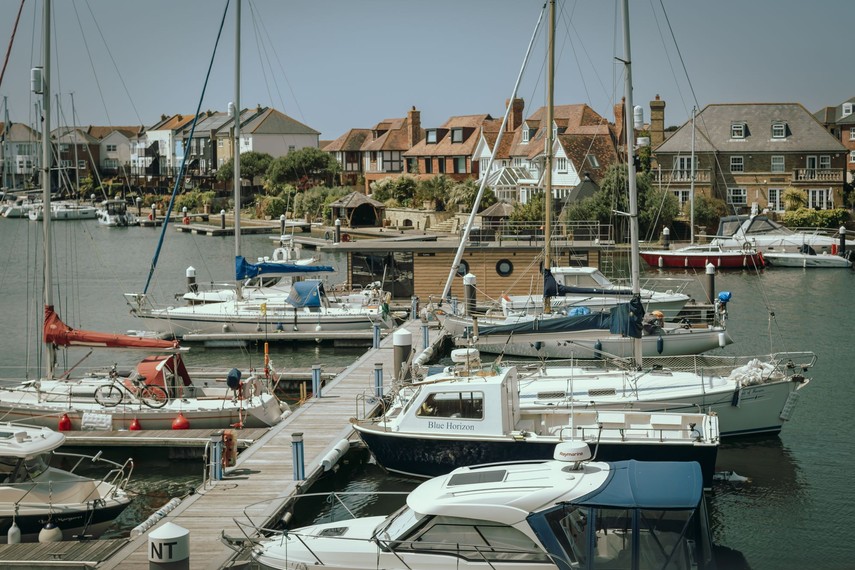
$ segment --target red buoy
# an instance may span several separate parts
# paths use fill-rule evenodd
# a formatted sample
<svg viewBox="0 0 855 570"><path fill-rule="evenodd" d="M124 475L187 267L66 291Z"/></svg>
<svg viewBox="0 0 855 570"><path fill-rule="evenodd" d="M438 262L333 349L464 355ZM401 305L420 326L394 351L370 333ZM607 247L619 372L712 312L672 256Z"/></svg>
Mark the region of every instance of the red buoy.
<svg viewBox="0 0 855 570"><path fill-rule="evenodd" d="M137 418L134 418L130 424L129 426L129 430L132 431L138 431L142 430L141 424L140 423Z"/></svg>
<svg viewBox="0 0 855 570"><path fill-rule="evenodd" d="M58 431L69 431L73 428L71 420L67 414L63 414L58 422Z"/></svg>
<svg viewBox="0 0 855 570"><path fill-rule="evenodd" d="M190 428L190 424L186 417L184 416L182 412L179 412L175 419L173 420L172 425L172 430L184 430Z"/></svg>

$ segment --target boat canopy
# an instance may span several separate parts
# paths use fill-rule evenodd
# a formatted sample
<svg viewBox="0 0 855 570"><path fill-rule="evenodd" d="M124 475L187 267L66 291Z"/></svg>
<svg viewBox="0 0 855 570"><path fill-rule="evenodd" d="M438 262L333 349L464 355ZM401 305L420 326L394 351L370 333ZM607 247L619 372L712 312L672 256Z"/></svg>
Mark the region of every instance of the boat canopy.
<svg viewBox="0 0 855 570"><path fill-rule="evenodd" d="M250 263L242 256L236 256L235 263L236 280L241 280L263 274L301 274L327 272L335 272L334 268L327 265L300 265L296 263L268 262Z"/></svg>
<svg viewBox="0 0 855 570"><path fill-rule="evenodd" d="M612 462L610 476L600 488L577 500L573 500L572 504L599 507L634 508L646 509L694 509L700 504L703 485L700 465L695 461L679 462L642 462L634 460Z"/></svg>
<svg viewBox="0 0 855 570"><path fill-rule="evenodd" d="M62 347L71 346L81 346L119 348L140 348L177 349L178 342L153 338L146 338L134 336L74 329L63 322L55 311L53 306L45 305L43 338L44 343Z"/></svg>
<svg viewBox="0 0 855 570"><path fill-rule="evenodd" d="M307 280L305 281L297 282L293 284L286 301L290 304L297 308L308 307L319 307L321 304L321 298L324 294L323 283L318 280Z"/></svg>
<svg viewBox="0 0 855 570"><path fill-rule="evenodd" d="M610 295L618 296L623 295L627 296L632 295L632 289L587 287L571 286L558 283L552 273L549 269L544 269L544 286L543 297L549 297L564 296L570 294Z"/></svg>

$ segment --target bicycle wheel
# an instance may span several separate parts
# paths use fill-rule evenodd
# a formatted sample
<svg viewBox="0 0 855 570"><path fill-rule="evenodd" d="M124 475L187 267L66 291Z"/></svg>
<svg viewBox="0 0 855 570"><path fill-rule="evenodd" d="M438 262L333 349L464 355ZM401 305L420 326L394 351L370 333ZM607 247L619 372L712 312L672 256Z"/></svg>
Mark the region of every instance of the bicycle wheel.
<svg viewBox="0 0 855 570"><path fill-rule="evenodd" d="M114 407L121 403L123 397L122 390L113 383L99 386L94 393L94 398L96 402L105 407Z"/></svg>
<svg viewBox="0 0 855 570"><path fill-rule="evenodd" d="M169 399L168 393L161 387L157 385L143 385L138 396L144 404L152 408L160 408L166 405Z"/></svg>

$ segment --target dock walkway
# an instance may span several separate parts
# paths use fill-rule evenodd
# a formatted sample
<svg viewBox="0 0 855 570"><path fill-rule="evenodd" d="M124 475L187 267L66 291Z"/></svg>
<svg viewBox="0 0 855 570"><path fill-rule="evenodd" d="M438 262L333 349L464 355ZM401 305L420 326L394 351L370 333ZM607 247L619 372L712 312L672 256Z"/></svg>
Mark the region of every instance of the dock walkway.
<svg viewBox="0 0 855 570"><path fill-rule="evenodd" d="M226 471L223 479L212 483L187 499L148 532L169 521L188 530L190 542L190 569L207 569L225 567L236 554L220 541L222 533L232 537L244 537L234 518L247 523L245 512L257 526L272 525L291 496L298 493L322 472L321 460L342 440L354 435L349 419L357 414L357 397L373 395L375 363L382 363L384 383L387 387L392 375L394 355L392 334L381 341L379 349L371 349L324 387L320 398L311 398L286 419L272 428L255 444L240 454L236 467ZM126 546L97 567L148 570L148 533L129 540ZM292 460L292 437L294 433L303 433L306 481L295 481ZM411 319L401 327L412 332L412 349L418 353L423 343L421 321Z"/></svg>

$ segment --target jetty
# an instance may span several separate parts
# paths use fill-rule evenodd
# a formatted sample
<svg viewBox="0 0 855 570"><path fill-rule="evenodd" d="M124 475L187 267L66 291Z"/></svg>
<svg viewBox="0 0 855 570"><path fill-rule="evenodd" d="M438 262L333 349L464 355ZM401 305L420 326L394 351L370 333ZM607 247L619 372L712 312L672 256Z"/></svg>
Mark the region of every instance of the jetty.
<svg viewBox="0 0 855 570"><path fill-rule="evenodd" d="M189 531L190 569L229 568L239 555L223 542L222 538L243 539L250 526L271 528L280 520L286 507L324 473L324 463L329 468L328 458L355 437L349 418L365 413L379 404L375 389L376 372L381 369L384 386L388 388L395 360L393 334L380 341L379 347L370 349L323 387L320 394L310 398L282 422L271 428L256 442L240 454L234 467L227 469L221 480L206 480L196 493L183 500L181 504L145 533L128 539L126 544L98 563L97 568L149 569L149 533L167 523L172 523ZM420 320L409 320L397 330L410 331L413 350L417 352L425 343L424 334L434 334ZM301 440L305 466L294 465L294 448L296 440ZM247 525L242 529L235 520ZM297 479L298 474L304 474L303 479Z"/></svg>

